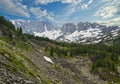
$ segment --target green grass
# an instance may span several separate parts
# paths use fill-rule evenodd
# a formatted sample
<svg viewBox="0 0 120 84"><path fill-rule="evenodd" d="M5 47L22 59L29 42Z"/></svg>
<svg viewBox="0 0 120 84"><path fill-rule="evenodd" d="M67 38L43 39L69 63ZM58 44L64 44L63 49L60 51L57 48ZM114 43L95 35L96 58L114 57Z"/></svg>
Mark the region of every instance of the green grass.
<svg viewBox="0 0 120 84"><path fill-rule="evenodd" d="M22 71L22 76L28 79L31 77L35 79L34 80L38 82L39 83L41 83L38 79L37 77L40 77L43 82L47 82L43 84L50 84L50 80L46 78L42 75L41 75L39 67L27 57L24 55L24 52L28 52L27 50L23 52L22 51L24 50L20 50L24 48L25 47L17 49L19 47L15 47L13 48L12 46L1 40L0 41L0 56L4 57L5 59L5 63L4 61L0 62L3 66L11 72L15 74L18 73L16 74L21 74Z"/></svg>

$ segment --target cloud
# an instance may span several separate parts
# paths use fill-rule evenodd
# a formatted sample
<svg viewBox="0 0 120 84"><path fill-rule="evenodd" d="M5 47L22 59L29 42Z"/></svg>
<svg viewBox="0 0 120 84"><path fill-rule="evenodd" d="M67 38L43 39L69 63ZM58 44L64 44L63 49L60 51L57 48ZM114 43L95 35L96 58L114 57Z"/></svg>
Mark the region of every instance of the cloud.
<svg viewBox="0 0 120 84"><path fill-rule="evenodd" d="M23 16L28 17L30 17L30 15L26 5L21 4L20 2L16 2L13 0L3 0L1 1L0 2L0 10L1 10L8 13L15 15Z"/></svg>
<svg viewBox="0 0 120 84"><path fill-rule="evenodd" d="M89 0L88 3L84 4L81 5L81 9L83 9L83 10L88 8L89 5L92 4L93 0Z"/></svg>
<svg viewBox="0 0 120 84"><path fill-rule="evenodd" d="M24 0L13 0L16 2L22 2Z"/></svg>
<svg viewBox="0 0 120 84"><path fill-rule="evenodd" d="M109 18L113 17L118 10L115 6L114 6L106 5L108 6L102 7L95 13L95 16L98 16L104 18Z"/></svg>
<svg viewBox="0 0 120 84"><path fill-rule="evenodd" d="M29 9L32 14L36 16L37 19L41 19L42 17L47 16L47 10L41 10L40 8L36 7L32 7Z"/></svg>
<svg viewBox="0 0 120 84"><path fill-rule="evenodd" d="M80 11L80 10L84 10L89 8L88 7L93 1L94 0L90 0L85 3L81 3L85 0L36 0L32 2L35 2L31 4L35 4L34 5L30 5L29 7L29 5L25 3L27 5L25 5L21 3L25 1L23 0L3 0L1 1L0 2L0 10L6 13L18 16L21 16L31 18L31 17L38 20L42 20L46 19L58 25L58 24L60 25L65 23L68 22L72 21L70 17L72 15ZM42 8L38 5L34 6L36 4L34 3L38 4L42 4L47 5L49 3L58 2L58 1L62 3L67 3L67 7L65 9L64 13L60 15L56 14L55 16L54 13L51 12L46 10L47 9L40 9ZM64 8L63 9L64 11Z"/></svg>
<svg viewBox="0 0 120 84"><path fill-rule="evenodd" d="M80 0L36 0L35 3L38 4L44 4L45 5L49 3L58 2L59 1L63 3L67 3L71 4L69 3L73 4L71 3L75 4L79 3Z"/></svg>
<svg viewBox="0 0 120 84"><path fill-rule="evenodd" d="M65 11L66 11L64 15L67 17L69 17L77 13L77 14L84 10L89 9L89 6L92 4L93 0L89 0L89 1L85 3L83 1L85 0L79 0L79 3L75 4L70 4L66 9L65 7Z"/></svg>
<svg viewBox="0 0 120 84"><path fill-rule="evenodd" d="M100 17L99 21L98 19L97 22L108 25L116 25L120 26L120 22L119 24L120 20L120 1L118 0L103 0L100 2L104 4L104 5L98 9L98 11L93 15L96 17Z"/></svg>
<svg viewBox="0 0 120 84"><path fill-rule="evenodd" d="M29 9L31 13L32 14L36 17L35 18L40 20L41 19L44 17L52 21L54 18L53 19L54 14L51 12L46 11L48 10L43 10L39 7L32 7Z"/></svg>
<svg viewBox="0 0 120 84"><path fill-rule="evenodd" d="M89 6L92 4L93 0L90 0L85 3L85 2L82 1L84 0L64 0L66 1L61 3L70 3L71 2L75 4L68 4L68 6L62 9L64 10L63 14L59 15L51 16L53 17L49 16L51 17L49 18L53 18L49 20L51 21L59 26L61 26L63 24L71 22L69 23L74 22L75 22L75 23L79 21L78 18L81 18L79 16L80 12L83 10L89 9ZM86 5L86 8L82 8L83 5ZM77 2L72 2L72 1L76 1ZM78 15L74 15L77 14L78 14Z"/></svg>
<svg viewBox="0 0 120 84"><path fill-rule="evenodd" d="M46 4L58 1L59 0L36 0L35 3L38 4L42 4L46 5Z"/></svg>
<svg viewBox="0 0 120 84"><path fill-rule="evenodd" d="M71 3L76 4L80 2L82 0L59 0L63 3Z"/></svg>
<svg viewBox="0 0 120 84"><path fill-rule="evenodd" d="M56 15L52 14L51 16L50 12L47 12L47 14L45 13L46 14L42 14L42 11L38 12L40 9L36 10L36 14L35 11L35 9L33 9L34 16L35 15L38 17L42 17L40 18L44 17L50 21L60 26L61 25L68 22L72 22L71 21L70 19L72 18L69 18L71 15L79 11L81 10L79 9L83 10L82 7L83 4L81 4L82 0L36 0L36 4L41 4L48 5L46 4L51 3L59 1L63 3L68 3L67 7L62 9L66 11L62 14L60 15ZM85 4L84 2L84 5L87 5L86 10L88 8L88 4L89 6L93 1L94 0L90 0ZM40 14L42 15L39 15Z"/></svg>
<svg viewBox="0 0 120 84"><path fill-rule="evenodd" d="M104 25L113 26L114 25L115 26L119 26L120 28L120 17L116 17L113 19L103 21L101 20L96 21L96 22Z"/></svg>
<svg viewBox="0 0 120 84"><path fill-rule="evenodd" d="M51 12L46 11L48 10L43 10L39 7L31 7L29 10L31 11L29 12L35 16L35 19L40 20L45 20L45 19L49 21L50 22L55 23L53 24L58 24L59 21L57 20L60 18L57 17L56 19L56 16Z"/></svg>
<svg viewBox="0 0 120 84"><path fill-rule="evenodd" d="M117 14L117 12L120 12L119 6L120 7L120 1L119 0L102 0L102 2L105 2L103 3L104 5L98 9L98 11L95 13L95 16L103 18L103 19L107 18L108 19L108 18L111 18L114 17ZM105 4L104 3L105 3Z"/></svg>

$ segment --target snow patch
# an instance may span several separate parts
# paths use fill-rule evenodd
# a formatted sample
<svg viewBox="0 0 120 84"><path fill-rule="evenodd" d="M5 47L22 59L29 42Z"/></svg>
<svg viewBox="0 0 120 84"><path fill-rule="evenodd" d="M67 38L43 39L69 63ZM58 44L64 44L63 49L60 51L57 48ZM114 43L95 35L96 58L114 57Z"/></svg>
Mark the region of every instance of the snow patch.
<svg viewBox="0 0 120 84"><path fill-rule="evenodd" d="M34 35L37 36L44 37L48 37L49 39L53 39L54 40L58 37L62 35L60 30L55 30L51 31L53 30L49 31L46 29L47 30L41 33L35 32L34 31Z"/></svg>
<svg viewBox="0 0 120 84"><path fill-rule="evenodd" d="M13 20L11 20L12 24L16 25L15 24L15 21Z"/></svg>
<svg viewBox="0 0 120 84"><path fill-rule="evenodd" d="M92 29L94 28L90 28L84 31L79 31L77 30L71 34L67 35L65 35L65 40L68 41L66 40L73 42L77 42L75 41L79 40L79 38L85 39L88 38L92 38L96 37L96 39L98 35L101 34L101 30L97 28ZM82 41L85 42L85 40ZM80 42L82 42L81 40Z"/></svg>
<svg viewBox="0 0 120 84"><path fill-rule="evenodd" d="M53 64L53 61L48 57L44 56L44 59L48 62L52 64Z"/></svg>

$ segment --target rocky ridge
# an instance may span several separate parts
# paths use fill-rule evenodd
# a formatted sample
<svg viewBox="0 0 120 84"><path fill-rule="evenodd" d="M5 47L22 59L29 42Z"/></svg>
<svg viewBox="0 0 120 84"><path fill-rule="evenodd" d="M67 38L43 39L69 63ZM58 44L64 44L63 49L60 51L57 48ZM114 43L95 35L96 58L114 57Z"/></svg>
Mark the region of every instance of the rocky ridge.
<svg viewBox="0 0 120 84"><path fill-rule="evenodd" d="M52 25L51 24L39 21L22 20L12 20L12 23L17 27L22 27L24 33L33 34L36 36L44 37L48 37L49 39L53 39L53 40L69 42L82 43L98 43L102 41L107 39L108 40L113 39L117 36L117 32L120 28L117 26L108 26L102 25L95 23L84 22L84 23L81 22L77 24L72 23L68 23L64 24L61 28L56 28ZM109 35L111 35L112 38L110 38L109 39Z"/></svg>

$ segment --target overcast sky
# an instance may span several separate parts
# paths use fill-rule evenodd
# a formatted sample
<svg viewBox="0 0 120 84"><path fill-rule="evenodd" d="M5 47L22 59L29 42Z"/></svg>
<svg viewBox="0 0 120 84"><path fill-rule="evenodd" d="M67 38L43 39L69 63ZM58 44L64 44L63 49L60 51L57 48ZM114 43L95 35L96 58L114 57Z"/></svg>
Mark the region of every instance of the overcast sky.
<svg viewBox="0 0 120 84"><path fill-rule="evenodd" d="M0 15L4 15L7 19L25 19L46 21L54 24L58 26L60 26L65 23L69 23L72 22L76 23L81 22L96 22L108 25L119 25L120 27L120 0L1 0L0 3Z"/></svg>

